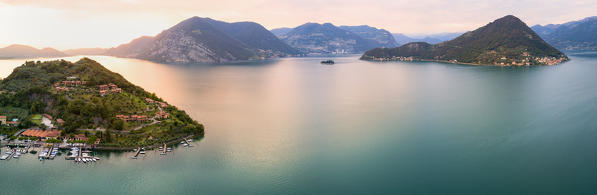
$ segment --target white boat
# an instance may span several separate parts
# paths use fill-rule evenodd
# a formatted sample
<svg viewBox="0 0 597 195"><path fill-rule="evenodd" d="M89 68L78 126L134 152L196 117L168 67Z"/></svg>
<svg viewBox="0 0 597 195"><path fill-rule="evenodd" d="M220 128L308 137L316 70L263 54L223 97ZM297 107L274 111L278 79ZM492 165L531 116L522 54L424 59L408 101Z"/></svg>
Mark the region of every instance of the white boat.
<svg viewBox="0 0 597 195"><path fill-rule="evenodd" d="M185 144L185 141L182 141L179 143L184 144Z"/></svg>
<svg viewBox="0 0 597 195"><path fill-rule="evenodd" d="M160 155L167 155L165 154L167 153L164 152L160 153Z"/></svg>
<svg viewBox="0 0 597 195"><path fill-rule="evenodd" d="M146 154L146 152L145 151L141 151L140 154Z"/></svg>
<svg viewBox="0 0 597 195"><path fill-rule="evenodd" d="M133 156L129 157L132 159L137 159L137 157Z"/></svg>

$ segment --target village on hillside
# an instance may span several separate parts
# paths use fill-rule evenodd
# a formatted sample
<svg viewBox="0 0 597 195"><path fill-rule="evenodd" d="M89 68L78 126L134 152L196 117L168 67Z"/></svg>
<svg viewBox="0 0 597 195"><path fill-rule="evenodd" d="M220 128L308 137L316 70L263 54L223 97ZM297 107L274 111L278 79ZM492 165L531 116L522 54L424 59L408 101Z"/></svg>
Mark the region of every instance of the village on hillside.
<svg viewBox="0 0 597 195"><path fill-rule="evenodd" d="M170 114L164 109L169 106L167 103L149 98L143 100L146 106L145 110L140 110L133 114L129 113L121 113L113 115L113 120L128 124L126 129L116 130L101 126L91 129L79 128L69 134L63 129L68 125L69 121L48 113L38 114L32 114L23 119L16 116L4 115L0 115L0 127L5 128L18 128L15 134L0 135L0 143L2 147L6 146L20 148L25 148L40 147L42 151L50 151L45 154L49 157L51 154L51 148L65 149L80 148L95 149L93 148L101 147L102 139L110 139L111 134L125 134L159 123L163 120L170 118ZM74 95L86 95L97 96L101 98L106 98L112 95L123 93L123 90L113 83L99 85L94 87L87 85L88 81L80 80L76 77L68 77L67 79L54 84L52 90L54 94L63 94L67 97ZM32 124L29 126L25 126L21 124L21 120L28 120ZM153 139L150 135L147 139Z"/></svg>

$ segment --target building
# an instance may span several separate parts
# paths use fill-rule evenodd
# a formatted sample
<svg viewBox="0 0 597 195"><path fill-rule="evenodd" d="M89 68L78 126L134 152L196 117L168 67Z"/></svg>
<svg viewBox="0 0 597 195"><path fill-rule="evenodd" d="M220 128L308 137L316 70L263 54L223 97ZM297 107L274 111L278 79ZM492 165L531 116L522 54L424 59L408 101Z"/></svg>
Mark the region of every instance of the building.
<svg viewBox="0 0 597 195"><path fill-rule="evenodd" d="M116 85L112 83L111 83L107 85L101 85L99 86L100 90L100 95L103 96L112 93L121 93L122 91L123 90Z"/></svg>
<svg viewBox="0 0 597 195"><path fill-rule="evenodd" d="M122 89L120 88L112 88L110 91L110 92L115 93L121 93Z"/></svg>
<svg viewBox="0 0 597 195"><path fill-rule="evenodd" d="M168 113L164 111L159 111L157 112L156 113L156 117L159 119L164 119L169 118L169 113Z"/></svg>
<svg viewBox="0 0 597 195"><path fill-rule="evenodd" d="M56 91L59 92L66 91L67 93L70 89L67 87L63 87L57 86L59 87L55 87Z"/></svg>
<svg viewBox="0 0 597 195"><path fill-rule="evenodd" d="M66 123L65 122L63 119L59 118L55 120L57 121L56 122L60 125L62 126Z"/></svg>
<svg viewBox="0 0 597 195"><path fill-rule="evenodd" d="M145 115L131 115L131 120L140 121L145 121L149 120L147 116Z"/></svg>
<svg viewBox="0 0 597 195"><path fill-rule="evenodd" d="M150 119L145 115L129 115L131 116L125 115L116 115L115 117L122 120L127 121L149 121Z"/></svg>
<svg viewBox="0 0 597 195"><path fill-rule="evenodd" d="M20 123L17 118L15 118L11 121L7 121L6 123L7 125L15 127L19 125Z"/></svg>
<svg viewBox="0 0 597 195"><path fill-rule="evenodd" d="M167 104L163 102L159 102L160 106L160 107L164 108L167 107Z"/></svg>
<svg viewBox="0 0 597 195"><path fill-rule="evenodd" d="M109 89L108 86L109 85L101 85L99 87L101 92L102 91L107 91Z"/></svg>
<svg viewBox="0 0 597 195"><path fill-rule="evenodd" d="M61 132L60 130L48 130L48 131L37 129L28 129L21 133L22 136L33 137L35 137L43 139L56 139L60 136Z"/></svg>
<svg viewBox="0 0 597 195"><path fill-rule="evenodd" d="M53 117L48 114L43 114L42 116L50 120L53 120Z"/></svg>
<svg viewBox="0 0 597 195"><path fill-rule="evenodd" d="M156 103L155 102L155 101L149 98L145 98L146 101L150 104Z"/></svg>
<svg viewBox="0 0 597 195"><path fill-rule="evenodd" d="M88 138L83 134L75 134L73 140L76 141L88 141Z"/></svg>
<svg viewBox="0 0 597 195"><path fill-rule="evenodd" d="M6 120L7 116L0 116L0 125L6 125L7 121Z"/></svg>

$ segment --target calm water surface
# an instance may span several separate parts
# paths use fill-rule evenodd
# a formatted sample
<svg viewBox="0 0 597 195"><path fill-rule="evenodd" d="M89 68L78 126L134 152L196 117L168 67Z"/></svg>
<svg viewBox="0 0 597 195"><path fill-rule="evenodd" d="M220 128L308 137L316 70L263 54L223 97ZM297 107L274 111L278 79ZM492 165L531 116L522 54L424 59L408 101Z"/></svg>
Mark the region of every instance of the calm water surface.
<svg viewBox="0 0 597 195"><path fill-rule="evenodd" d="M320 65L321 58L290 58L257 63L188 66L159 64L138 60L99 56L92 57L111 70L184 110L206 126L206 136L192 148L179 148L165 157L151 151L145 158L129 160L130 153L101 154L102 160L94 164L77 164L62 159L40 162L32 155L0 163L0 188L3 194L194 194L198 193L211 194L336 194L353 193L462 194L597 193L597 75L597 57L573 56L571 62L551 67L494 67L455 65L435 63L378 63L359 61L357 56L335 58L336 66ZM1 60L0 77L5 77L25 60Z"/></svg>

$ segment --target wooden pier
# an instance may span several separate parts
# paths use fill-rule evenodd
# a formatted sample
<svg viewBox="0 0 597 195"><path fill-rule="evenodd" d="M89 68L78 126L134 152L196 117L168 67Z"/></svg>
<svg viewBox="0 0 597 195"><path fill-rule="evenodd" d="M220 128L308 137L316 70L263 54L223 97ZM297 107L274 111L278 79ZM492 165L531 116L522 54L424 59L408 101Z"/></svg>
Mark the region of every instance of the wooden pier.
<svg viewBox="0 0 597 195"><path fill-rule="evenodd" d="M134 159L136 159L140 153L141 151L141 147L138 147L136 150L136 152L134 156L131 157Z"/></svg>

